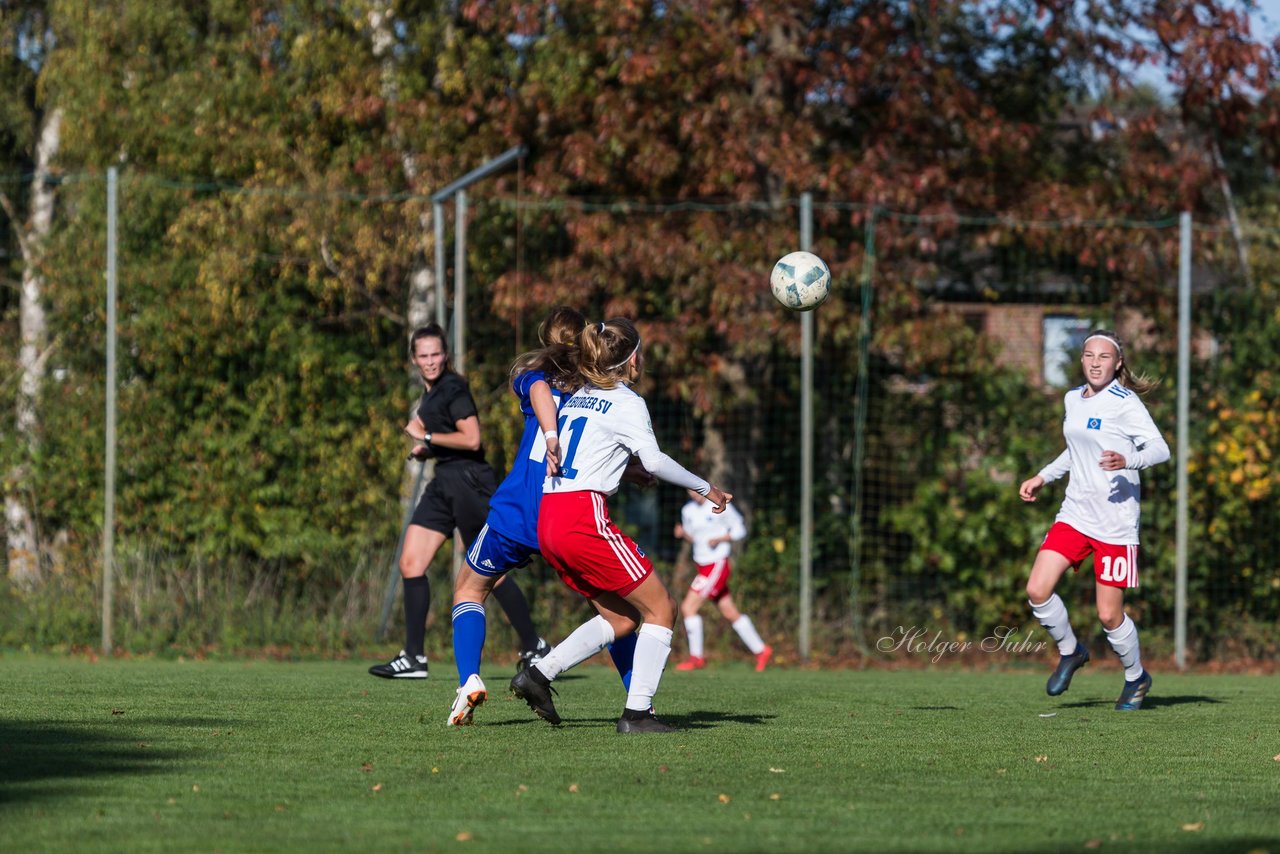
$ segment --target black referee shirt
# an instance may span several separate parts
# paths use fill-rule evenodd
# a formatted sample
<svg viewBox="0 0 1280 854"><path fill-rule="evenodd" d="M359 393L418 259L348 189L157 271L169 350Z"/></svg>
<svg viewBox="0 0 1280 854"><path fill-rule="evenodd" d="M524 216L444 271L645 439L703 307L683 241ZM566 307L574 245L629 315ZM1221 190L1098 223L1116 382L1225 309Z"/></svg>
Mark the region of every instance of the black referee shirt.
<svg viewBox="0 0 1280 854"><path fill-rule="evenodd" d="M450 371L441 375L431 389L425 392L419 402L417 414L429 433L453 433L458 431L457 422L479 414L466 381L456 373ZM481 463L485 462L483 446L474 451L449 448L432 444L431 449L438 464L462 460L468 460Z"/></svg>

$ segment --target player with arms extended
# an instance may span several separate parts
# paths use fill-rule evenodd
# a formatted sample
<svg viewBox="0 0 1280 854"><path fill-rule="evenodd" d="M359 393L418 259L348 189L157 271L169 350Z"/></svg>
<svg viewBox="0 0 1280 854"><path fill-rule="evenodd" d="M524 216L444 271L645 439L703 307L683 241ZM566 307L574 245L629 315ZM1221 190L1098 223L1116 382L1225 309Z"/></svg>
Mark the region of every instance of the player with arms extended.
<svg viewBox="0 0 1280 854"><path fill-rule="evenodd" d="M689 644L689 658L675 667L680 671L696 670L705 667L703 622L697 611L708 598L714 601L721 613L755 657L757 672L763 671L774 652L760 637L751 618L738 610L729 591L731 543L744 540L747 534L744 518L732 504L721 513L709 506L705 497L690 489L690 500L681 509L681 521L675 526L674 536L692 543L692 558L697 567L697 573L680 607Z"/></svg>
<svg viewBox="0 0 1280 854"><path fill-rule="evenodd" d="M1109 642L1125 667L1125 683L1115 708L1121 711L1138 711L1153 682L1141 664L1138 631L1123 607L1124 589L1138 587L1140 470L1169 460L1170 449L1138 396L1155 385L1144 377L1134 375L1127 365L1120 339L1110 330L1095 330L1084 339L1081 358L1086 384L1066 392L1063 432L1068 447L1060 456L1020 486L1019 496L1030 503L1044 485L1070 473L1063 504L1037 555L1026 587L1032 611L1058 646L1061 660L1045 686L1049 695L1058 696L1068 689L1074 672L1090 660L1088 649L1075 638L1063 600L1053 591L1068 567L1077 569L1087 556L1093 555L1098 616Z"/></svg>
<svg viewBox="0 0 1280 854"><path fill-rule="evenodd" d="M559 474L546 479L538 523L540 550L567 586L589 599L599 614L579 627L535 665L515 675L510 688L541 717L556 725L560 720L551 698L550 684L560 673L599 652L609 643L640 625L634 653L634 664L625 706L616 728L619 733L656 733L673 731L653 714L652 701L670 653L675 614L674 603L645 553L610 520L605 499L616 492L633 453L652 476L703 494L720 511L732 497L679 465L659 449L645 401L629 387L642 376L643 357L639 332L628 318L616 318L586 327L581 336L580 388L561 408L558 433L563 453Z"/></svg>

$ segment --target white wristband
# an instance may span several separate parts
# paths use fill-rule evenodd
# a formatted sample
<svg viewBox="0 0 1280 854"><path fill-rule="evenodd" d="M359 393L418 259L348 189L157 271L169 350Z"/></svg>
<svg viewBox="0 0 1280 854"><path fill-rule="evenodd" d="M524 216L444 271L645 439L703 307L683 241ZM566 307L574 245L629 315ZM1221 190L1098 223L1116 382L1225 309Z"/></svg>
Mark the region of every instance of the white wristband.
<svg viewBox="0 0 1280 854"><path fill-rule="evenodd" d="M555 430L544 431L544 439L549 440L553 438L558 438L558 432Z"/></svg>

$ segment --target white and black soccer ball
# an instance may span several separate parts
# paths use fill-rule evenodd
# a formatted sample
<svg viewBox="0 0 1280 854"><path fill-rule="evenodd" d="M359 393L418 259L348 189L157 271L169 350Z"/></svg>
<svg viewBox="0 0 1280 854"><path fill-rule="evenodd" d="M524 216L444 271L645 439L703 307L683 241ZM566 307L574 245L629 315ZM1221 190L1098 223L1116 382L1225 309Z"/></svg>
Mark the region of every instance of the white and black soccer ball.
<svg viewBox="0 0 1280 854"><path fill-rule="evenodd" d="M830 270L823 260L810 252L796 251L784 256L776 262L771 273L770 284L773 295L784 307L796 311L810 311L826 300L830 293L831 277Z"/></svg>

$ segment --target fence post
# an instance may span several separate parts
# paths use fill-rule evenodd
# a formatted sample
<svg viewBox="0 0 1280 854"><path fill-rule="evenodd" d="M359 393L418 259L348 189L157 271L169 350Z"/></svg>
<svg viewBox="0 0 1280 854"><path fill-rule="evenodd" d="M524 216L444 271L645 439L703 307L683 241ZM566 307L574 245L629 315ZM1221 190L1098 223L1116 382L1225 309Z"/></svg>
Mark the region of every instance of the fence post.
<svg viewBox="0 0 1280 854"><path fill-rule="evenodd" d="M445 290L446 260L445 251L445 230L443 202L433 198L432 205L432 211L434 238L435 243L434 250L436 307L436 322L444 329L446 321Z"/></svg>
<svg viewBox="0 0 1280 854"><path fill-rule="evenodd" d="M117 280L117 218L118 168L110 167L107 173L106 298L106 396L104 509L102 539L102 650L104 655L110 655L113 647L114 517L116 450L116 331L117 317L116 302Z"/></svg>
<svg viewBox="0 0 1280 854"><path fill-rule="evenodd" d="M1192 222L1190 211L1180 214L1180 234L1178 308L1177 428L1176 450L1177 480L1176 546L1175 551L1175 662L1179 669L1186 669L1187 590L1187 563L1189 504L1188 485L1190 344L1191 258Z"/></svg>
<svg viewBox="0 0 1280 854"><path fill-rule="evenodd" d="M808 660L811 650L812 590L813 476L814 431L813 420L813 363L814 311L801 312L801 478L800 555L800 606L799 651L801 659ZM800 196L800 249L809 252L812 244L812 193L806 192Z"/></svg>
<svg viewBox="0 0 1280 854"><path fill-rule="evenodd" d="M868 210L864 229L864 255L861 282L861 305L859 331L857 383L855 397L851 537L850 594L851 630L855 644L863 650L862 625L859 597L864 533L862 525L866 431L869 402L869 354L871 334L871 316L873 301L873 279L875 248L875 227L876 211L873 207Z"/></svg>

